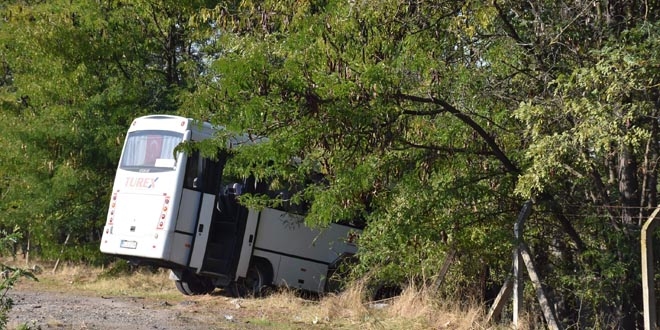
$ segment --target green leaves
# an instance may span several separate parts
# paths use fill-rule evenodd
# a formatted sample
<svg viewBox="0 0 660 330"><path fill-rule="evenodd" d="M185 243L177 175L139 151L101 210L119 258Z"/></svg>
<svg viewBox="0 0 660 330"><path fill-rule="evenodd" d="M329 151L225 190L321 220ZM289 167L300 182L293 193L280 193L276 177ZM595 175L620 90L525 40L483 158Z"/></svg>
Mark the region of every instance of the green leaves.
<svg viewBox="0 0 660 330"><path fill-rule="evenodd" d="M639 47L627 46L606 47L592 52L594 65L575 68L571 74L560 76L551 84L556 87L554 98L538 104L528 102L521 104L516 113L517 117L529 126L526 133L532 142L526 156L535 161L521 181L518 192L527 196L532 190L541 191L548 181L561 180L563 175L578 176L588 175L591 169L599 167L603 159L623 146L628 146L641 153L652 136L650 119L656 111L654 103L648 98L654 79L653 73L658 69L650 67L655 51L643 42Z"/></svg>
<svg viewBox="0 0 660 330"><path fill-rule="evenodd" d="M510 75L503 65L495 66L495 58L485 58L489 48L470 43L477 33L493 30L494 8L486 6L465 7L451 2L407 3L388 1L371 4L343 2L281 4L270 2L257 4L248 2L220 6L200 16L217 19L218 31L208 38L218 47L196 89L181 97L183 113L199 118L207 118L234 131L248 131L269 137L269 143L242 149L228 164L228 170L242 176L252 175L272 181L273 185L306 187L296 196L311 205L307 220L310 224L319 225L340 221L370 222L362 241L362 254L366 264L379 264L391 257L385 251L398 251L411 242L406 236L413 235L417 247L409 253L399 253L410 273L419 274L419 257L428 258L429 265L438 263L449 243L471 250L470 240L487 242L487 237L501 237L503 214L514 200L503 197L512 190L512 178L502 171L490 148L499 145L518 153L517 129L505 102L492 98L484 88L494 69L502 70L497 75ZM468 36L454 25L464 17L474 27ZM390 240L397 243L382 251L377 248ZM246 202L263 205L263 200L245 198ZM475 17L457 14L461 11L479 13ZM322 181L309 182L310 177L323 175ZM474 131L475 126L483 128L481 136ZM492 249L497 256L507 249ZM491 133L490 144L483 141Z"/></svg>

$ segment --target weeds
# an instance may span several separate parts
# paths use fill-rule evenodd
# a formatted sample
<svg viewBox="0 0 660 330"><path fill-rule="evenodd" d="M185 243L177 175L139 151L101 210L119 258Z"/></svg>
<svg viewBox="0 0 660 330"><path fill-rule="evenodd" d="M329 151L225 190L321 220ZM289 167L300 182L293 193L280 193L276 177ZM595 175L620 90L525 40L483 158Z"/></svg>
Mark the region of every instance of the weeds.
<svg viewBox="0 0 660 330"><path fill-rule="evenodd" d="M8 314L13 306L13 301L7 294L21 278L28 278L36 281L37 279L31 270L25 269L18 267L8 265L4 263L0 263L0 279L0 329L4 329L7 325L8 321ZM13 234L8 234L4 231L0 233L0 251L4 252L11 251L10 247L22 236L16 229ZM33 270L37 271L36 265Z"/></svg>

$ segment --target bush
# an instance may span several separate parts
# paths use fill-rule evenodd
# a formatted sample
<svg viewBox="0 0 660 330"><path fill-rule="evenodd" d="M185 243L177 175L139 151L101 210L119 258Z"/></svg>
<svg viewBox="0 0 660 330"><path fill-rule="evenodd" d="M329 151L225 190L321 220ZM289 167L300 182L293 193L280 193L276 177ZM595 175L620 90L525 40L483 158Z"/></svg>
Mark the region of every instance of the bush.
<svg viewBox="0 0 660 330"><path fill-rule="evenodd" d="M8 322L8 314L13 306L13 301L7 294L20 279L25 277L36 281L37 279L31 271L17 267L10 266L0 262L0 276L2 280L0 283L0 329L5 329ZM0 248L1 252L8 252L13 253L11 246L19 240L21 236L16 229L13 234L8 234L5 232L0 232Z"/></svg>

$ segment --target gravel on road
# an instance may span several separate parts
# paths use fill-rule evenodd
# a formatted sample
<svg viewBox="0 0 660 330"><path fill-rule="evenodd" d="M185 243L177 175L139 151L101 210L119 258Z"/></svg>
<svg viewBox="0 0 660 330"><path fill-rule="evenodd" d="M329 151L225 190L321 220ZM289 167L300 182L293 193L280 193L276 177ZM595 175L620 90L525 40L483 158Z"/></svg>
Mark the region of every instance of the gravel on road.
<svg viewBox="0 0 660 330"><path fill-rule="evenodd" d="M25 325L29 329L98 329L164 330L203 329L229 329L246 328L238 324L232 324L231 311L227 311L226 316L220 310L215 313L201 313L196 310L197 301L189 300L173 303L165 301L154 301L139 297L119 297L89 296L66 292L40 292L23 289L18 290L14 289L8 293L15 304L9 314L9 328L14 329Z"/></svg>

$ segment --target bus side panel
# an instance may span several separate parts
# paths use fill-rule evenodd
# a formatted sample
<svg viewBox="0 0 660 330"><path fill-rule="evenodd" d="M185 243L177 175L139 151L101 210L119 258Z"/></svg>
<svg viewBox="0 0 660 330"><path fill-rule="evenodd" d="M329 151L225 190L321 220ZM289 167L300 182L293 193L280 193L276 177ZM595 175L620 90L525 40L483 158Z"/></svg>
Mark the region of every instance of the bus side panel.
<svg viewBox="0 0 660 330"><path fill-rule="evenodd" d="M175 263L183 266L187 266L189 261L191 249L192 245L193 235L190 235L178 232L174 232L172 237L171 252L169 259L170 260Z"/></svg>
<svg viewBox="0 0 660 330"><path fill-rule="evenodd" d="M181 199L179 212L177 217L175 231L194 234L196 230L197 214L198 214L201 192L188 189L183 189Z"/></svg>
<svg viewBox="0 0 660 330"><path fill-rule="evenodd" d="M357 247L349 241L352 232L357 230L350 227L334 224L320 231L311 229L304 224L304 220L302 216L292 214L269 208L264 208L261 213L256 240L254 248L257 248L313 260L324 263L332 263L344 254L353 254L357 252Z"/></svg>
<svg viewBox="0 0 660 330"><path fill-rule="evenodd" d="M325 264L286 256L282 256L278 273L275 277L275 283L278 285L285 285L289 287L318 292L323 292L328 270L328 266Z"/></svg>
<svg viewBox="0 0 660 330"><path fill-rule="evenodd" d="M255 249L254 256L263 258L268 260L273 267L273 284L275 285L318 292L323 292L328 270L328 266L325 264L284 255L277 254L272 252Z"/></svg>

